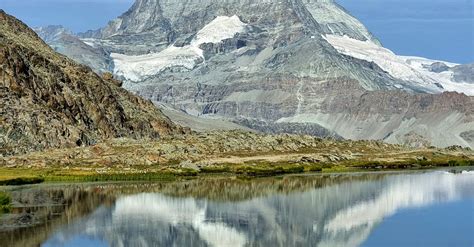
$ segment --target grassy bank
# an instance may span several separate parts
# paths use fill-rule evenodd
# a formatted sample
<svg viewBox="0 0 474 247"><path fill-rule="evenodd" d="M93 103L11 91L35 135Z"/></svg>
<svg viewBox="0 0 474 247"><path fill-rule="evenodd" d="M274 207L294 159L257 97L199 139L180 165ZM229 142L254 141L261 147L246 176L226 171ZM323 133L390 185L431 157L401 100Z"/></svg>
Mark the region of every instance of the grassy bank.
<svg viewBox="0 0 474 247"><path fill-rule="evenodd" d="M84 182L107 181L171 181L175 180L179 177L185 177L196 176L198 173L183 171L176 172L162 171L140 172L125 172L117 170L112 170L105 172L87 168L71 170L57 169L52 168L44 169L27 169L5 168L0 168L0 185L7 185L5 186L17 185L36 184L46 182Z"/></svg>
<svg viewBox="0 0 474 247"><path fill-rule="evenodd" d="M420 160L398 161L392 162L370 161L358 161L346 162L342 164L345 166L352 167L357 169L368 170L392 170L415 169L426 169L440 167L453 167L474 166L474 160L466 159L441 159L427 160Z"/></svg>
<svg viewBox="0 0 474 247"><path fill-rule="evenodd" d="M263 177L302 173L308 172L317 173L376 171L399 170L427 169L439 167L451 167L474 166L474 160L458 158L456 159L439 158L430 160L417 159L402 161L381 161L361 160L343 161L330 163L310 162L278 162L258 161L246 162L243 164L224 164L208 166L195 169L174 167L160 166L135 167L126 169L78 167L73 169L53 168L36 168L31 169L19 168L0 168L0 185L15 185L32 184L45 182L68 182L121 181L172 181L180 179L186 179L198 176L212 176L217 175L247 177Z"/></svg>

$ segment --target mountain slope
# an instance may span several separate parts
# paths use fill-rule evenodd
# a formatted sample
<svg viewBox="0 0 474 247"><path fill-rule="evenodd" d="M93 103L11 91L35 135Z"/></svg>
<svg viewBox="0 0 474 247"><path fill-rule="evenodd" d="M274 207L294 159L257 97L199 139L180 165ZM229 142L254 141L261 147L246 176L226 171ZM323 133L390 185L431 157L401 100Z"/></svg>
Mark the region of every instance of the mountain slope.
<svg viewBox="0 0 474 247"><path fill-rule="evenodd" d="M82 41L68 30L61 26L48 26L35 29L34 30L41 38L57 52L67 56L76 61L92 68L98 73L111 72L113 68L113 62L109 54L99 47L100 48L93 47Z"/></svg>
<svg viewBox="0 0 474 247"><path fill-rule="evenodd" d="M443 146L455 144L473 147L472 132L474 128L471 98L462 94L440 93L447 91L470 92L471 84L457 82L449 78L455 65L446 63L448 72L430 72L436 62L422 61L401 57L382 47L380 43L363 25L332 0L292 0L272 1L234 0L224 1L202 0L177 1L157 0L137 0L131 9L102 29L81 34L82 39L109 52L114 60L114 73L125 80L125 88L157 103L164 104L191 115L210 119L222 118L259 130L279 130L283 132L331 135L354 139L384 139L391 142Z"/></svg>
<svg viewBox="0 0 474 247"><path fill-rule="evenodd" d="M377 64L381 68L392 76L401 80L415 82L424 86L427 92L438 93L441 91L453 91L469 95L474 96L474 88L472 85L474 81L473 73L474 75L474 67L467 65L460 65L446 62L415 57L398 56L391 51L370 40L363 41L351 38L347 36L333 35L326 35L325 38L332 46L342 54ZM403 85L399 85L399 89L403 89Z"/></svg>
<svg viewBox="0 0 474 247"><path fill-rule="evenodd" d="M41 40L34 32L21 22L0 10L0 102L2 106L0 110L0 155L6 155L24 153L29 151L57 147L69 147L92 144L105 138L118 137L147 138L156 138L181 131L180 127L176 126L148 101L139 98L119 87L119 82L107 76L101 78L87 67L80 65L65 57L56 53Z"/></svg>
<svg viewBox="0 0 474 247"><path fill-rule="evenodd" d="M315 20L320 24L323 34L328 35L334 35L345 36L362 41L370 41L379 45L381 43L367 29L363 24L333 0L321 0L317 1L302 1Z"/></svg>

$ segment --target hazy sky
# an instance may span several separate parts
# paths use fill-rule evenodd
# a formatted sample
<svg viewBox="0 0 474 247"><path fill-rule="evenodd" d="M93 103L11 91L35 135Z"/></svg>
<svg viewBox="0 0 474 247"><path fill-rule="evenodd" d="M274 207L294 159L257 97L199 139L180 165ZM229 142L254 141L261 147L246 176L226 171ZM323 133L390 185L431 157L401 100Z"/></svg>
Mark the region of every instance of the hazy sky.
<svg viewBox="0 0 474 247"><path fill-rule="evenodd" d="M474 62L474 0L336 0L343 6L362 21L382 42L388 48L401 55L413 55L461 63ZM124 12L131 6L134 0L0 0L0 7L24 21L29 25L34 27L52 24L61 24L74 31L78 32L90 29L96 29L103 26L110 20Z"/></svg>

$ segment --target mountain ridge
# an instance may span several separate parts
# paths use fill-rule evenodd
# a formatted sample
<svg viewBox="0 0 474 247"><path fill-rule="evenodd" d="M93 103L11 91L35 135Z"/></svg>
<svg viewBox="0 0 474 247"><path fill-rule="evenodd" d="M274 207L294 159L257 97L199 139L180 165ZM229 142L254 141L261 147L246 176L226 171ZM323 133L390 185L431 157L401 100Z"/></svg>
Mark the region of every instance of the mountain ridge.
<svg viewBox="0 0 474 247"><path fill-rule="evenodd" d="M58 25L50 26L35 28L34 31L57 52L58 52L74 60L91 68L98 73L103 73L112 71L113 66L113 61L110 57L110 54L103 49L94 47L81 40L69 30L62 26Z"/></svg>

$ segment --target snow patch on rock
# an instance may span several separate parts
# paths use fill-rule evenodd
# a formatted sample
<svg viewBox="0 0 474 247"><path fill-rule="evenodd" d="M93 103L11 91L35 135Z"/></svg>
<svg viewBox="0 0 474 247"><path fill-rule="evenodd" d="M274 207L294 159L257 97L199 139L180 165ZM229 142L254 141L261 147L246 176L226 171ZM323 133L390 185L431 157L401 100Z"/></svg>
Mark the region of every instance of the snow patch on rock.
<svg viewBox="0 0 474 247"><path fill-rule="evenodd" d="M242 22L238 16L235 15L231 17L223 16L217 17L203 28L197 33L195 38L191 44L194 45L198 45L206 43L218 43L226 39L233 38L237 33L241 33L245 32L246 28L246 24Z"/></svg>
<svg viewBox="0 0 474 247"><path fill-rule="evenodd" d="M452 91L456 92L463 93L470 96L474 96L474 85L470 83L457 82L453 80L454 72L450 70L437 73L429 70L429 66L435 63L442 63L446 65L451 68L457 66L459 64L442 61L437 60L433 60L419 57L405 56L398 56L406 61L405 62L415 69L420 73L427 77L431 78L436 81L442 85L445 91Z"/></svg>
<svg viewBox="0 0 474 247"><path fill-rule="evenodd" d="M145 55L133 56L115 53L110 54L115 64L114 73L131 81L140 81L147 77L155 75L168 68L175 67L181 67L188 70L192 70L196 65L204 61L204 57L203 50L199 48L201 44L210 43L219 43L226 39L233 38L236 34L245 32L246 28L246 24L241 21L238 16L226 17L228 16L218 16L212 21L200 30L190 44L182 47L177 47L172 45L160 52Z"/></svg>
<svg viewBox="0 0 474 247"><path fill-rule="evenodd" d="M114 69L114 73L127 79L133 81L140 81L145 77L154 75L170 67L182 67L186 69L193 69L196 64L202 59L202 50L196 47L191 46L179 47L171 46L158 53L136 56L130 56L116 53L112 53L111 56L114 60L115 67Z"/></svg>

